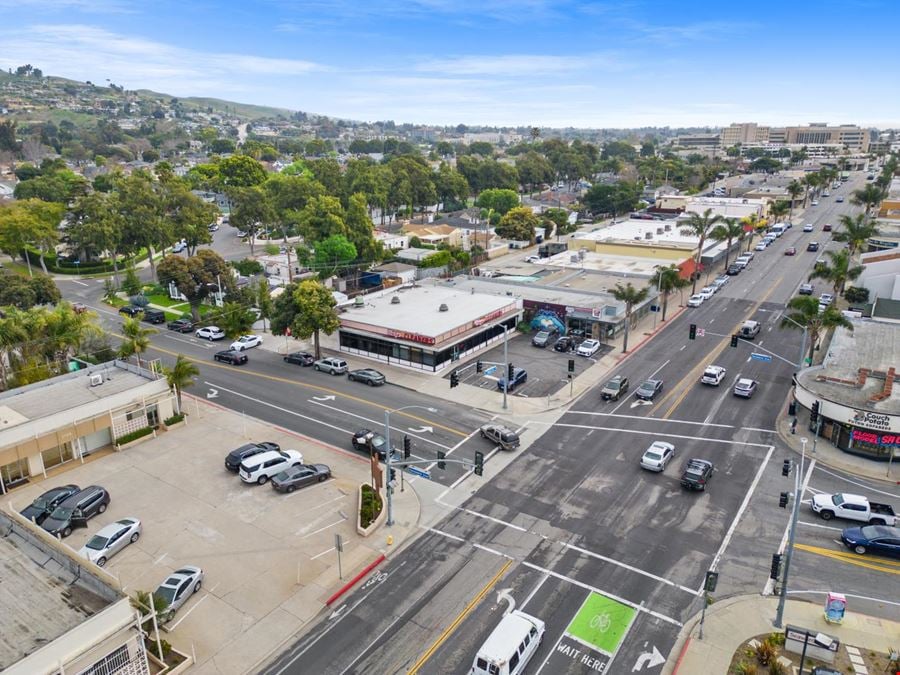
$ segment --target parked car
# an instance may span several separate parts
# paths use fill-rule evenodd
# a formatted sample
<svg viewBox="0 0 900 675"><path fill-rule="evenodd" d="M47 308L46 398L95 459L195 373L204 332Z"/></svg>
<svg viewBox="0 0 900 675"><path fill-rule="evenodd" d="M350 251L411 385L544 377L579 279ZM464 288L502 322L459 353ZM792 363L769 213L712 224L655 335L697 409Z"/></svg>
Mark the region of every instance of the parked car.
<svg viewBox="0 0 900 675"><path fill-rule="evenodd" d="M216 326L207 326L199 329L194 333L197 338L204 339L211 341L221 340L225 338L225 332Z"/></svg>
<svg viewBox="0 0 900 675"><path fill-rule="evenodd" d="M136 305L126 305L118 309L118 313L134 318L144 313L144 308Z"/></svg>
<svg viewBox="0 0 900 675"><path fill-rule="evenodd" d="M232 365L242 365L247 363L249 359L247 355L241 351L237 351L229 349L216 352L214 355L214 361L228 363Z"/></svg>
<svg viewBox="0 0 900 675"><path fill-rule="evenodd" d="M798 293L800 295L812 295L814 291L813 285L808 283L804 283L799 286Z"/></svg>
<svg viewBox="0 0 900 675"><path fill-rule="evenodd" d="M726 275L723 275L718 277L713 281L713 285L720 289L729 283L730 277Z"/></svg>
<svg viewBox="0 0 900 675"><path fill-rule="evenodd" d="M68 537L74 527L86 527L88 520L96 515L105 511L110 501L109 493L102 487L94 485L86 488L62 501L41 524L42 528L50 534Z"/></svg>
<svg viewBox="0 0 900 675"><path fill-rule="evenodd" d="M273 477L271 483L274 490L281 492L290 493L297 489L328 480L331 476L331 468L321 463L311 465L296 465L283 470Z"/></svg>
<svg viewBox="0 0 900 675"><path fill-rule="evenodd" d="M119 520L102 528L80 549L78 554L101 567L104 567L108 560L127 546L138 541L142 532L142 526L139 519L132 517Z"/></svg>
<svg viewBox="0 0 900 675"><path fill-rule="evenodd" d="M816 494L811 501L811 509L826 521L835 518L860 521L872 525L880 525L897 526L897 519L893 508L890 504L871 502L864 496L844 493L834 494Z"/></svg>
<svg viewBox="0 0 900 675"><path fill-rule="evenodd" d="M225 463L225 468L232 472L238 472L242 461L254 455L265 452L281 450L277 443L265 441L263 442L245 444L233 450L226 456Z"/></svg>
<svg viewBox="0 0 900 675"><path fill-rule="evenodd" d="M702 459L692 458L685 464L680 481L681 486L690 490L694 490L705 491L708 482L714 471L714 466L712 462Z"/></svg>
<svg viewBox="0 0 900 675"><path fill-rule="evenodd" d="M818 206L819 204L819 200L815 199L814 198L811 202L811 206Z"/></svg>
<svg viewBox="0 0 900 675"><path fill-rule="evenodd" d="M878 555L900 558L900 528L881 525L867 525L869 526L846 528L841 535L841 540L846 547L858 554L872 553Z"/></svg>
<svg viewBox="0 0 900 675"><path fill-rule="evenodd" d="M580 343L576 349L576 355L588 357L594 355L599 349L601 345L599 341L595 339L587 339Z"/></svg>
<svg viewBox="0 0 900 675"><path fill-rule="evenodd" d="M187 248L187 243L185 239L182 239L174 244L172 249L172 253L179 253L185 251Z"/></svg>
<svg viewBox="0 0 900 675"><path fill-rule="evenodd" d="M635 392L635 397L643 400L652 401L658 393L662 391L663 387L663 380L659 379L648 379L641 384Z"/></svg>
<svg viewBox="0 0 900 675"><path fill-rule="evenodd" d="M173 571L156 590L154 594L154 598L160 598L166 603L165 608L159 615L159 619L164 623L171 620L176 612L184 605L188 598L201 590L203 575L202 569L194 566L186 566Z"/></svg>
<svg viewBox="0 0 900 675"><path fill-rule="evenodd" d="M811 223L806 223L803 228L803 232L806 233L813 232L814 230L814 225Z"/></svg>
<svg viewBox="0 0 900 675"><path fill-rule="evenodd" d="M784 255L787 256L792 256L796 255L796 248L792 246L785 249Z"/></svg>
<svg viewBox="0 0 900 675"><path fill-rule="evenodd" d="M524 261L530 263L539 263L542 259L537 255L530 255L525 258Z"/></svg>
<svg viewBox="0 0 900 675"><path fill-rule="evenodd" d="M822 293L819 298L819 303L820 307L826 307L830 305L834 302L834 296L829 293Z"/></svg>
<svg viewBox="0 0 900 675"><path fill-rule="evenodd" d="M214 232L218 231L220 226L217 222L213 222L208 225L208 231L210 232Z"/></svg>
<svg viewBox="0 0 900 675"><path fill-rule="evenodd" d="M700 379L701 383L713 386L718 386L724 378L727 372L725 368L717 365L708 365Z"/></svg>
<svg viewBox="0 0 900 675"><path fill-rule="evenodd" d="M763 251L767 248L768 244L763 241L762 241L758 243L754 247L756 251Z"/></svg>
<svg viewBox="0 0 900 675"><path fill-rule="evenodd" d="M341 375L348 372L348 365L346 361L340 358L334 357L326 357L314 362L313 367L316 371L326 372L332 375Z"/></svg>
<svg viewBox="0 0 900 675"><path fill-rule="evenodd" d="M141 320L148 323L155 324L160 324L165 323L166 319L164 311L152 308L145 308Z"/></svg>
<svg viewBox="0 0 900 675"><path fill-rule="evenodd" d="M508 385L507 384L507 377L502 377L497 380L497 385L500 390L512 391L514 389L527 381L527 371L522 368L513 368L513 375Z"/></svg>
<svg viewBox="0 0 900 675"><path fill-rule="evenodd" d="M739 378L735 384L733 390L733 395L736 396L746 398L751 398L755 392L758 384L755 380L748 378Z"/></svg>
<svg viewBox="0 0 900 675"><path fill-rule="evenodd" d="M689 299L687 303L687 307L698 307L702 305L705 300L704 296L700 294L693 294Z"/></svg>
<svg viewBox="0 0 900 675"><path fill-rule="evenodd" d="M46 519L57 506L73 495L81 491L80 486L73 484L68 484L59 487L53 488L45 492L38 497L28 506L20 512L22 516L34 522L39 525Z"/></svg>
<svg viewBox="0 0 900 675"><path fill-rule="evenodd" d="M701 289L698 294L703 297L704 301L711 299L716 291L716 287L708 286Z"/></svg>
<svg viewBox="0 0 900 675"><path fill-rule="evenodd" d="M385 460L387 444L386 440L383 436L368 429L360 429L352 436L351 441L352 445L355 450L362 451L369 455L377 453L380 460Z"/></svg>
<svg viewBox="0 0 900 675"><path fill-rule="evenodd" d="M602 400L611 400L618 401L622 395L628 391L629 385L628 378L621 376L615 376L606 383L601 390L600 394Z"/></svg>
<svg viewBox="0 0 900 675"><path fill-rule="evenodd" d="M84 313L88 311L88 307L84 303L78 302L72 302L72 308L75 313L78 314Z"/></svg>
<svg viewBox="0 0 900 675"><path fill-rule="evenodd" d="M167 323L167 329L182 333L190 333L193 329L193 323L191 320L184 318L180 318Z"/></svg>
<svg viewBox="0 0 900 675"><path fill-rule="evenodd" d="M299 351L288 354L284 356L284 361L291 364L294 364L306 367L313 365L315 358L313 354L307 352Z"/></svg>
<svg viewBox="0 0 900 675"><path fill-rule="evenodd" d="M735 276L739 274L742 270L741 266L734 264L730 264L725 273L729 276Z"/></svg>
<svg viewBox="0 0 900 675"><path fill-rule="evenodd" d="M578 346L578 342L571 336L561 336L556 342L553 347L556 352L566 352L574 350Z"/></svg>
<svg viewBox="0 0 900 675"><path fill-rule="evenodd" d="M836 197L835 201L838 203L843 203L844 201L844 196L840 195Z"/></svg>
<svg viewBox="0 0 900 675"><path fill-rule="evenodd" d="M534 335L532 339L532 345L540 348L544 348L548 345L552 338L554 334L550 331L545 330L541 330Z"/></svg>
<svg viewBox="0 0 900 675"><path fill-rule="evenodd" d="M348 374L348 381L358 381L366 384L370 386L380 386L385 384L387 378L381 372L370 368L364 368L351 371Z"/></svg>
<svg viewBox="0 0 900 675"><path fill-rule="evenodd" d="M517 433L505 426L499 424L490 423L483 425L480 429L481 438L485 438L498 445L504 450L514 450L520 446L520 439Z"/></svg>
<svg viewBox="0 0 900 675"><path fill-rule="evenodd" d="M660 441L654 441L641 457L640 466L645 469L657 472L662 472L675 455L675 448L671 443Z"/></svg>
<svg viewBox="0 0 900 675"><path fill-rule="evenodd" d="M239 476L244 483L252 483L263 484L270 478L290 467L299 465L303 463L303 454L295 450L280 450L261 453L245 459L240 463Z"/></svg>
<svg viewBox="0 0 900 675"><path fill-rule="evenodd" d="M230 350L235 351L242 351L259 346L264 342L261 336L249 334L240 337L230 345Z"/></svg>

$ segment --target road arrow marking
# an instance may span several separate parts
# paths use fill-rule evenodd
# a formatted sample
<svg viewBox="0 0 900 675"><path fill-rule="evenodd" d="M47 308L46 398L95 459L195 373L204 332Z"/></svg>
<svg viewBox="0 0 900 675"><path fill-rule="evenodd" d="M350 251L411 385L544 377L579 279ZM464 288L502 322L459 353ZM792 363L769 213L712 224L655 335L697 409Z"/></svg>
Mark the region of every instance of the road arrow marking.
<svg viewBox="0 0 900 675"><path fill-rule="evenodd" d="M326 401L335 400L337 396L331 395L321 397L317 396L311 397L316 401L322 402Z"/></svg>
<svg viewBox="0 0 900 675"><path fill-rule="evenodd" d="M211 387L209 392L207 393L206 398L209 399L217 398L218 396L218 390L216 389Z"/></svg>
<svg viewBox="0 0 900 675"><path fill-rule="evenodd" d="M413 428L411 427L407 429L413 433L433 433L433 427L429 426L424 426L420 428Z"/></svg>
<svg viewBox="0 0 900 675"><path fill-rule="evenodd" d="M636 399L630 404L630 408L634 409L632 408L643 406L652 405L652 401L649 401L641 399Z"/></svg>
<svg viewBox="0 0 900 675"><path fill-rule="evenodd" d="M498 591L497 598L498 605L501 601L506 601L508 605L506 610L504 612L504 616L512 612L515 608L516 602L511 594L512 588L505 588Z"/></svg>
<svg viewBox="0 0 900 675"><path fill-rule="evenodd" d="M329 620L333 620L341 615L346 608L346 604L342 605L329 616Z"/></svg>
<svg viewBox="0 0 900 675"><path fill-rule="evenodd" d="M645 667L650 668L658 666L664 663L665 659L656 647L652 646L652 652L644 652L639 655L631 672L642 671Z"/></svg>

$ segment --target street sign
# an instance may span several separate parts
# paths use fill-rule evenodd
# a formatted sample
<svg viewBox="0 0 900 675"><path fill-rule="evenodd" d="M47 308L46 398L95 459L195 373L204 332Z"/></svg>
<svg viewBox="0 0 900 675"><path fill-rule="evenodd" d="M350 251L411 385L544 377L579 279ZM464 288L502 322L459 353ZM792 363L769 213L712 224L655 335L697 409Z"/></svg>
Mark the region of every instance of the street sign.
<svg viewBox="0 0 900 675"><path fill-rule="evenodd" d="M485 375L489 375L493 373L497 370L497 366L491 366L485 369L484 368L483 374Z"/></svg>
<svg viewBox="0 0 900 675"><path fill-rule="evenodd" d="M705 336L705 329L701 328L697 328L696 333L697 337L701 337Z"/></svg>
<svg viewBox="0 0 900 675"><path fill-rule="evenodd" d="M408 472L416 476L421 477L426 479L430 479L430 473L427 471L413 466L409 466L405 468Z"/></svg>
<svg viewBox="0 0 900 675"><path fill-rule="evenodd" d="M751 359L766 362L771 362L772 358L770 355L766 354L755 353L751 353Z"/></svg>

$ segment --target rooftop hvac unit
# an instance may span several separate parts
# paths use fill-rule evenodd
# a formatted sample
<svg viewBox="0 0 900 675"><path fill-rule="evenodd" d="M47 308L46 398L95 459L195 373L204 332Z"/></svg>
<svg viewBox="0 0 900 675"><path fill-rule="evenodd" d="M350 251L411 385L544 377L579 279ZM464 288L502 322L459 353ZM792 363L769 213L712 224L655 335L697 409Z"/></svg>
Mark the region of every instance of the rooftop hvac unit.
<svg viewBox="0 0 900 675"><path fill-rule="evenodd" d="M671 224L665 224L664 227L665 232L670 232L671 230Z"/></svg>
<svg viewBox="0 0 900 675"><path fill-rule="evenodd" d="M90 375L90 386L93 387L101 385L104 381L102 373L94 373Z"/></svg>
<svg viewBox="0 0 900 675"><path fill-rule="evenodd" d="M391 300L391 304L400 304L400 300L399 296L395 295L396 296L393 296Z"/></svg>
<svg viewBox="0 0 900 675"><path fill-rule="evenodd" d="M645 239L647 240L651 240L653 237L653 233L651 232L646 232L644 236Z"/></svg>
<svg viewBox="0 0 900 675"><path fill-rule="evenodd" d="M358 296L354 298L354 307L359 308L363 307L365 303L364 299L362 296Z"/></svg>
<svg viewBox="0 0 900 675"><path fill-rule="evenodd" d="M657 235L661 235L664 233L664 229L662 228L656 228L656 233Z"/></svg>
<svg viewBox="0 0 900 675"><path fill-rule="evenodd" d="M445 312L449 311L449 309L447 305L442 303L439 307L439 312Z"/></svg>

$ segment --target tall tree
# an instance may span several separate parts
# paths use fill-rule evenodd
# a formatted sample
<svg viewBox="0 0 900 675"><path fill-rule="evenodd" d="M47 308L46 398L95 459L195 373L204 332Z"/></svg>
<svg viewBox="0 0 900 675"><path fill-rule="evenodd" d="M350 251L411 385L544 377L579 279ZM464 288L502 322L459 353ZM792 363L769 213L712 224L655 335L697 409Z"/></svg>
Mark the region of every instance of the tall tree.
<svg viewBox="0 0 900 675"><path fill-rule="evenodd" d="M778 200L771 204L770 205L770 213L773 220L778 221L784 216L789 214L791 208L790 203L786 200Z"/></svg>
<svg viewBox="0 0 900 675"><path fill-rule="evenodd" d="M152 279L156 280L156 271L154 252L171 244L174 237L171 224L166 218L165 201L153 176L147 171L135 171L129 176L122 178L117 185L119 211L124 222L123 237L127 247L136 249L142 247L147 249Z"/></svg>
<svg viewBox="0 0 900 675"><path fill-rule="evenodd" d="M227 293L233 290L234 282L230 267L226 261L214 251L207 249L202 249L194 256L187 258L175 255L168 255L160 262L158 271L160 284L167 285L171 282L176 285L180 293L184 295L190 305L193 321L197 323L200 319L199 308L204 300L220 288Z"/></svg>
<svg viewBox="0 0 900 675"><path fill-rule="evenodd" d="M308 243L314 244L336 234L347 236L349 232L345 220L345 212L338 198L332 196L312 197L298 217L301 232Z"/></svg>
<svg viewBox="0 0 900 675"><path fill-rule="evenodd" d="M794 204L797 200L799 196L805 192L804 186L797 180L793 180L787 185L786 190L791 195L790 206L790 216L792 219Z"/></svg>
<svg viewBox="0 0 900 675"><path fill-rule="evenodd" d="M864 268L860 266L853 266L848 248L836 251L826 251L826 255L830 258L830 263L824 262L816 264L808 277L810 281L814 279L822 279L831 283L835 294L843 294L847 282L852 281L859 277Z"/></svg>
<svg viewBox="0 0 900 675"><path fill-rule="evenodd" d="M709 237L718 242L726 242L727 248L726 247L725 267L727 268L729 264L729 258L732 246L735 239L739 241L745 234L744 229L740 222L737 218L726 218L722 219L721 223L715 226L709 233Z"/></svg>
<svg viewBox="0 0 900 675"><path fill-rule="evenodd" d="M680 290L690 285L690 281L682 277L680 269L675 264L671 264L665 267L659 266L655 267L658 270L657 279L658 288L662 296L662 321L665 323L669 296L674 290Z"/></svg>
<svg viewBox="0 0 900 675"><path fill-rule="evenodd" d="M123 322L122 331L123 335L122 342L119 349L119 356L126 358L132 356L136 356L138 368L142 368L141 354L147 351L150 345L150 336L158 332L155 328L144 327L141 321L143 315L139 314L134 317L126 317Z"/></svg>
<svg viewBox="0 0 900 675"><path fill-rule="evenodd" d="M853 204L864 206L866 216L870 216L872 209L880 204L885 195L884 190L877 186L872 184L867 184L862 189L856 190L852 193L851 200Z"/></svg>
<svg viewBox="0 0 900 675"><path fill-rule="evenodd" d="M867 245L870 238L879 234L879 231L876 225L867 219L865 214L857 214L856 216L842 215L839 217L839 221L842 226L841 230L834 232L832 236L833 240L847 244L851 258L858 252L862 250Z"/></svg>
<svg viewBox="0 0 900 675"><path fill-rule="evenodd" d="M781 322L781 327L797 330L806 329L809 335L808 363L811 365L818 341L823 332L841 326L853 332L853 325L833 304L828 306L825 310L820 312L818 300L810 296L796 296L789 301L788 307L790 311Z"/></svg>
<svg viewBox="0 0 900 675"><path fill-rule="evenodd" d="M314 338L314 348L316 359L321 358L320 337L320 332L330 335L340 327L340 322L335 308L336 302L331 291L315 280L304 280L297 286L292 295L296 311L291 325L292 335L302 339Z"/></svg>
<svg viewBox="0 0 900 675"><path fill-rule="evenodd" d="M363 193L355 193L349 197L345 216L346 236L355 248L356 258L366 261L373 261L379 259L381 255L381 245L374 239L374 226L368 213L366 197Z"/></svg>
<svg viewBox="0 0 900 675"><path fill-rule="evenodd" d="M503 189L486 189L481 192L474 204L482 209L493 209L496 214L504 215L512 209L519 206L519 197L516 191Z"/></svg>
<svg viewBox="0 0 900 675"><path fill-rule="evenodd" d="M228 192L233 204L230 219L231 225L240 231L246 232L249 239L251 256L255 255L255 241L258 232L269 229L276 222L276 213L267 192L261 188L256 186L235 188Z"/></svg>
<svg viewBox="0 0 900 675"><path fill-rule="evenodd" d="M188 256L193 256L200 244L212 244L212 235L208 226L216 221L219 212L217 207L213 204L205 201L190 191L185 183L176 178L165 184L163 194L165 202L166 217L172 226L173 235L176 240L184 239L188 248Z"/></svg>
<svg viewBox="0 0 900 675"><path fill-rule="evenodd" d="M37 246L42 252L54 244L58 237L58 227L66 208L61 204L46 202L39 199L27 199L14 201L0 206L0 249L14 257L24 254L29 270L29 275L33 275L30 258L26 250L29 245ZM40 261L45 273L48 273L42 255Z"/></svg>
<svg viewBox="0 0 900 675"><path fill-rule="evenodd" d="M182 399L182 393L183 389L194 384L200 373L199 368L190 360L182 354L178 354L175 363L171 366L167 366L163 368L163 373L171 390L175 392L177 400L178 413L183 412Z"/></svg>
<svg viewBox="0 0 900 675"><path fill-rule="evenodd" d="M535 238L535 228L539 225L539 221L530 207L517 207L510 210L504 215L503 215L495 229L496 235L512 240L533 242Z"/></svg>
<svg viewBox="0 0 900 675"><path fill-rule="evenodd" d="M622 352L627 353L629 332L631 325L634 321L633 312L634 306L646 300L650 291L647 287L637 289L629 282L624 286L619 282L611 292L615 299L625 304L625 325L623 347Z"/></svg>
<svg viewBox="0 0 900 675"><path fill-rule="evenodd" d="M721 216L717 215L712 215L712 209L706 209L703 214L694 213L692 212L681 231L682 235L699 237L698 245L694 263L695 268L691 275L692 279L692 294L696 292L696 284L699 277L701 266L701 258L705 242L710 233L711 229L721 220Z"/></svg>
<svg viewBox="0 0 900 675"><path fill-rule="evenodd" d="M70 211L66 233L72 246L76 249L80 259L91 260L109 254L113 265L115 284L119 285L118 257L123 248L124 220L118 210L118 194L95 191L81 197L75 203Z"/></svg>

